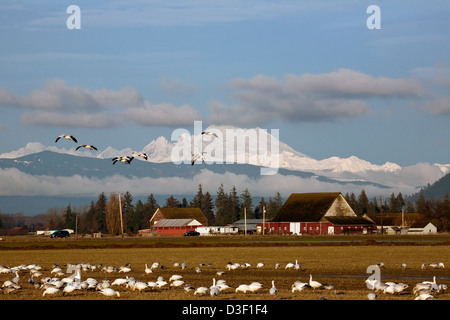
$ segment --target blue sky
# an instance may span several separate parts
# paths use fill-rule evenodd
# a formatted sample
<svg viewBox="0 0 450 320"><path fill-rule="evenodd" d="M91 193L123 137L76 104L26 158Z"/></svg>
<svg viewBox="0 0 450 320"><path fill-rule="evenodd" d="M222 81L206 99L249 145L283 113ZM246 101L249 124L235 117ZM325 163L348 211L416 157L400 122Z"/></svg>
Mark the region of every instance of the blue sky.
<svg viewBox="0 0 450 320"><path fill-rule="evenodd" d="M17 150L33 140L51 146L59 134L68 133L99 148L113 147L117 149L128 147L138 150L161 135L169 139L174 129L185 128L192 131L194 120L203 120L204 126L227 125L250 128L279 129L280 139L295 149L316 159L355 156L379 165L389 161L404 166L422 162L450 164L450 5L445 1L291 1L222 1L206 0L178 1L4 1L0 5L0 153ZM369 30L366 25L368 6L374 4L381 8L381 30ZM81 8L81 30L68 30L66 8L75 4Z"/></svg>

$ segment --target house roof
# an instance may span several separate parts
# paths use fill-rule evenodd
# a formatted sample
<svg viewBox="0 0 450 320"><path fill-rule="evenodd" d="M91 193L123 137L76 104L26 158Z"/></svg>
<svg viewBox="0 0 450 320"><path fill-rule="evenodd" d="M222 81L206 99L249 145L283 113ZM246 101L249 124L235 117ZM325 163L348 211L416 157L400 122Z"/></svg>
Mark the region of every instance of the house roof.
<svg viewBox="0 0 450 320"><path fill-rule="evenodd" d="M311 222L328 221L334 224L373 224L373 221L367 215L361 216L356 215L340 192L331 192L329 193L295 193L291 194L277 214L272 220L272 222Z"/></svg>
<svg viewBox="0 0 450 320"><path fill-rule="evenodd" d="M156 213L152 216L151 221L152 221L155 215L158 210L163 214L164 219L194 219L201 223L201 224L206 225L208 224L208 221L206 217L203 213L200 208L159 208L154 212Z"/></svg>

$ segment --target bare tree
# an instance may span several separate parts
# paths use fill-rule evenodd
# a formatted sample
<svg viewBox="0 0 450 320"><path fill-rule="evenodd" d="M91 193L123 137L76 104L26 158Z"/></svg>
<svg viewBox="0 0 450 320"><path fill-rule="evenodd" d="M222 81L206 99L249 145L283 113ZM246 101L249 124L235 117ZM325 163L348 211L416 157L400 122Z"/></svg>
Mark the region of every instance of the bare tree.
<svg viewBox="0 0 450 320"><path fill-rule="evenodd" d="M111 193L110 196L110 200L107 202L106 207L106 223L108 232L112 235L117 235L121 233L121 219L120 214L119 199L116 195L115 193ZM123 209L123 199L121 203Z"/></svg>

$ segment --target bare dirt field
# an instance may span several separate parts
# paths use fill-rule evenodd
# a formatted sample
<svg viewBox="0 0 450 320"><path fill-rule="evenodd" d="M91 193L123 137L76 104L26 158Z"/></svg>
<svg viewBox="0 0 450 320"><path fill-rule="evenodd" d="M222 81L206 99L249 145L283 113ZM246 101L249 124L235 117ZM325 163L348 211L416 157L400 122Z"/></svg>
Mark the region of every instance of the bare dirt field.
<svg viewBox="0 0 450 320"><path fill-rule="evenodd" d="M116 239L67 239L27 238L4 239L0 244L0 266L6 268L21 267L18 272L20 289L9 292L2 286L17 275L10 272L0 273L0 300L169 300L197 301L201 300L252 301L275 300L289 301L304 300L368 300L367 296L371 291L364 281L374 274L367 268L381 262L383 266L379 269L382 282L401 282L409 286L403 292L394 294L377 292L378 300L415 300L413 288L418 282L435 280L439 284L450 286L450 257L449 236L431 237L360 237L310 237L252 237L248 238L236 237L206 239L194 238L139 239L133 238ZM140 292L124 285L111 285L121 295L112 297L103 296L98 289L78 289L66 295L62 294L63 286L56 294L43 296L44 288L28 282L32 273L24 268L32 264L40 265L42 275L33 278L35 283L49 277L61 279L75 274L68 267L83 263L86 269L81 271L81 281L91 278L101 283L107 280L111 284L118 278L131 278L144 283L155 282L160 275L169 283L161 288L146 288ZM194 291L186 292L183 288L186 283L195 288L212 286L214 278L224 280L231 287L220 292L218 296L202 295L194 295ZM310 275L322 284L329 284L333 288L307 289L292 293L294 281L309 282ZM238 285L260 282L263 287L253 292L235 292ZM174 282L169 280L172 275L180 275L184 284L180 287L169 286ZM434 295L439 300L450 300L449 290ZM149 274L145 273L145 263L149 268L156 261L160 265ZM50 273L57 263L63 269L62 274ZM268 294L273 280L278 291L277 295ZM286 269L286 265L298 261L300 269ZM227 269L227 263L240 264L239 268L232 270ZM128 272L119 272L119 268L126 265L132 269ZM444 263L445 268L431 267L431 263ZM111 272L106 272L106 267L114 267ZM96 270L90 270L91 266L97 266ZM182 269L182 263L186 263L186 268ZM245 268L241 267L246 263L250 265ZM281 266L275 269L277 263ZM423 269L422 264L428 265Z"/></svg>

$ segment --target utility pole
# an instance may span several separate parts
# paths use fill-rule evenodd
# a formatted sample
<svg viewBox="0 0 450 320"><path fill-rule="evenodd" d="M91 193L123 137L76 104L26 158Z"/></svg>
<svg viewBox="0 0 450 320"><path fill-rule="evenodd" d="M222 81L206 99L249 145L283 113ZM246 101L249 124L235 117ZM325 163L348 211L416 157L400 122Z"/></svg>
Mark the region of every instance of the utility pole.
<svg viewBox="0 0 450 320"><path fill-rule="evenodd" d="M263 213L263 228L262 233L264 236L265 232L265 214L266 210L264 205L263 207L263 211L262 209Z"/></svg>
<svg viewBox="0 0 450 320"><path fill-rule="evenodd" d="M402 234L405 234L404 227L405 229L404 222L404 207L402 204Z"/></svg>
<svg viewBox="0 0 450 320"><path fill-rule="evenodd" d="M380 194L380 218L381 230L381 234L383 234L383 228L382 213L382 197Z"/></svg>
<svg viewBox="0 0 450 320"><path fill-rule="evenodd" d="M244 207L244 236L247 237L247 226L246 211L246 207Z"/></svg>

